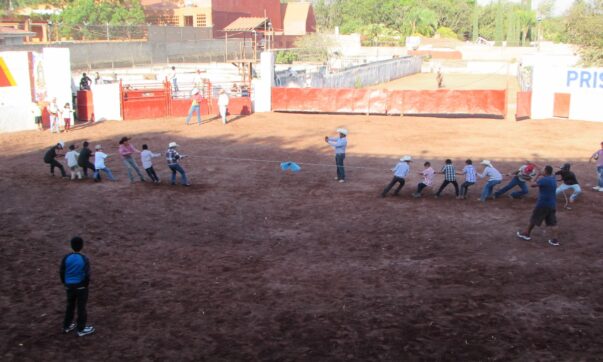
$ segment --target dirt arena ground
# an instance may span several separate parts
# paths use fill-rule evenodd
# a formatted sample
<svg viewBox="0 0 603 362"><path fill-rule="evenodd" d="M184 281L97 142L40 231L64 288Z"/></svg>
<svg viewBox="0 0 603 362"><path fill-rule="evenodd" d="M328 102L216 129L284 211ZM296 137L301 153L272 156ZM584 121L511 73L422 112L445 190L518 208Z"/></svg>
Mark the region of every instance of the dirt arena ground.
<svg viewBox="0 0 603 362"><path fill-rule="evenodd" d="M2 203L0 223L0 359L5 361L74 360L206 360L217 361L264 360L328 361L411 360L598 360L603 352L603 323L602 194L590 189L595 180L594 165L586 162L603 138L603 124L559 120L514 122L488 119L451 119L281 114L255 114L223 127L216 119L201 126L184 126L181 118L95 124L61 136L68 144L89 140L116 155L118 138L128 134L136 146L147 143L153 151L163 151L170 140L181 144L181 152L191 156L183 162L193 184L190 188L168 185L168 169L162 158L155 162L163 184L130 183L118 158L107 162L118 178L118 182L71 181L51 176L41 156L60 136L34 132L0 135L0 192ZM535 201L535 189L523 200L500 199L482 204L476 201L483 182L471 188L469 200L457 201L449 188L441 199L412 197L424 159L439 169L447 157L459 168L467 157L477 161L490 158L501 171L511 172L526 158L544 164L572 163L585 192L571 210L558 209L561 247L548 246L543 229L536 229L532 242L517 240L514 233L525 226ZM60 260L69 250L68 239L80 234L87 242L84 252L91 259L92 273L88 322L96 327L97 334L82 338L60 333L65 297L57 274ZM336 183L332 151L322 139L340 125L349 128L348 183ZM400 197L377 197L391 177L390 169L404 153L413 155L412 174ZM250 160L310 162L297 174L282 173L276 163Z"/></svg>

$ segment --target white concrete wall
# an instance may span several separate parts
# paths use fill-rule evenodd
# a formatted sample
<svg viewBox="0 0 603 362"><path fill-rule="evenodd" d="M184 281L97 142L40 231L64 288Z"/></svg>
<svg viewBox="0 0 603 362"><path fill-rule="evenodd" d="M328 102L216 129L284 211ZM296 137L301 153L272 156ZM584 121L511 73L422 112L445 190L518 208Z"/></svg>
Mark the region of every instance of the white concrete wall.
<svg viewBox="0 0 603 362"><path fill-rule="evenodd" d="M32 101L29 70L28 52L0 52L0 56L6 64L8 70L12 75L16 83L14 87L0 87L0 132L10 132L36 129L33 116L31 112L31 103Z"/></svg>
<svg viewBox="0 0 603 362"><path fill-rule="evenodd" d="M30 81L29 61L28 52L0 52L0 55L4 60L16 83L15 87L0 87L0 132L10 132L32 130L36 129L31 111L32 103L32 93ZM53 97L57 97L57 103L61 108L65 103L69 103L73 109L72 99L69 50L62 48L45 48L42 53L35 54L42 59L39 74L44 80L40 82L45 86L35 90L38 95L45 99L40 100L50 101Z"/></svg>
<svg viewBox="0 0 603 362"><path fill-rule="evenodd" d="M531 111L533 119L544 119L554 117L554 93L570 93L570 102L569 119L603 122L603 112L601 112L601 104L603 104L603 68L573 68L540 64L534 66Z"/></svg>

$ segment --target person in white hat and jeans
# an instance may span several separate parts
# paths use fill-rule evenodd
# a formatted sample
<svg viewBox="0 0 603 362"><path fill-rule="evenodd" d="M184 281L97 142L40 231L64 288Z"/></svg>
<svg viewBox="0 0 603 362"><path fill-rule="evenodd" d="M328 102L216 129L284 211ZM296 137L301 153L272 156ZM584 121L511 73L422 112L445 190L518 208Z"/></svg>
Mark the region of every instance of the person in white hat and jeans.
<svg viewBox="0 0 603 362"><path fill-rule="evenodd" d="M201 123L201 113L200 115L201 110L200 107L202 99L200 92L198 88L194 88L191 93L192 103L191 101L191 106L189 110L189 112L186 118L185 125L189 125L190 120L194 112L196 112L197 116L197 122L200 127Z"/></svg>
<svg viewBox="0 0 603 362"><path fill-rule="evenodd" d="M111 171L105 164L105 160L111 156L103 152L102 146L100 144L95 146L95 151L94 155L95 157L95 161L94 168L95 166L94 179L95 182L100 182L101 178L100 177L100 171L106 172L107 178L111 181L116 181Z"/></svg>
<svg viewBox="0 0 603 362"><path fill-rule="evenodd" d="M347 140L348 130L343 128L339 128L336 130L339 134L339 137L331 137L325 136L325 142L334 148L335 152L335 158L337 169L337 173L336 180L341 183L345 182L345 174L344 163L347 144Z"/></svg>
<svg viewBox="0 0 603 362"><path fill-rule="evenodd" d="M399 159L401 160L391 170L394 174L393 178L380 195L385 198L387 194L397 182L399 185L395 191L393 196L397 196L405 184L405 179L410 171L410 162L412 162L412 156L406 155Z"/></svg>
<svg viewBox="0 0 603 362"><path fill-rule="evenodd" d="M488 182L484 186L479 201L485 202L487 198L491 197L493 193L494 186L501 183L502 179L502 174L496 169L493 166L489 160L484 160L480 162L484 167L483 173L478 173L478 177L483 178L488 177Z"/></svg>
<svg viewBox="0 0 603 362"><path fill-rule="evenodd" d="M181 184L185 186L190 186L185 171L179 163L179 160L183 159L185 156L178 153L176 149L179 145L175 142L169 142L168 149L166 153L166 159L168 166L172 172L171 184L175 186L176 180L176 172L180 173L181 177Z"/></svg>
<svg viewBox="0 0 603 362"><path fill-rule="evenodd" d="M50 172L53 177L54 175L54 171L55 167L61 171L62 177L66 178L67 176L63 165L56 160L56 157L63 155L57 154L57 150L63 150L64 146L64 142L60 140L57 144L48 149L43 158L44 162L50 165Z"/></svg>

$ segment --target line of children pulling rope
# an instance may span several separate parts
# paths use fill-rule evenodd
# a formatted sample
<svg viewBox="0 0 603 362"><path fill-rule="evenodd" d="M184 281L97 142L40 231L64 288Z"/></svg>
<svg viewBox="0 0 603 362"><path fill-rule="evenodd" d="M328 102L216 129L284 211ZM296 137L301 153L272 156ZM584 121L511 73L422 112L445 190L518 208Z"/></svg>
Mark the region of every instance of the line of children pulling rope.
<svg viewBox="0 0 603 362"><path fill-rule="evenodd" d="M83 142L81 151L77 151L78 146L74 144L69 145L69 151L64 155L58 153L65 148L65 142L61 141L46 151L43 159L50 167L50 173L53 177L55 168L59 169L63 178L69 178L62 164L57 161L58 157L64 156L71 174L71 180L88 178L88 170L93 172L92 177L96 183L101 181L101 170L109 181L116 181L112 171L105 163L113 156L104 152L103 145L97 144L93 153L90 149L89 141ZM134 145L130 144L130 138L124 136L119 142L119 153L131 183L135 183L135 175L143 182L147 181L139 168L133 155L140 154L141 163L151 182L158 184L160 180L153 166L153 158L160 157L161 153L153 153L146 144L142 144L142 151L137 150ZM191 186L186 173L180 162L185 156L176 151L179 146L176 142L170 142L165 153L166 162L172 174L171 181L172 186L176 184L177 174L180 174L181 184L185 186ZM94 157L94 163L90 162L90 157Z"/></svg>

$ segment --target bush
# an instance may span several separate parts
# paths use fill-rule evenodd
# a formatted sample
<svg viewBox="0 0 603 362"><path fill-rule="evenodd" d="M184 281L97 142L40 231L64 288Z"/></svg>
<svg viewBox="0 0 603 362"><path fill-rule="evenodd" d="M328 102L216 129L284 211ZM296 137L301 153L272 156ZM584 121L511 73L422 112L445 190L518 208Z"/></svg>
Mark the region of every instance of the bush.
<svg viewBox="0 0 603 362"><path fill-rule="evenodd" d="M298 57L296 53L289 51L277 51L275 62L278 64L292 64L293 62L298 60Z"/></svg>
<svg viewBox="0 0 603 362"><path fill-rule="evenodd" d="M436 33L442 38L454 39L458 39L458 35L450 28L446 27L441 27L437 29Z"/></svg>

